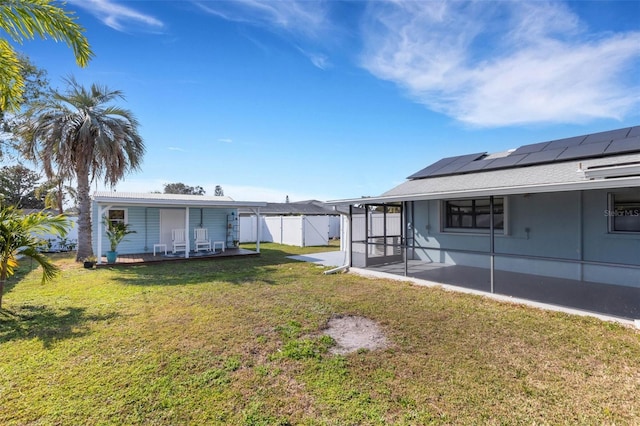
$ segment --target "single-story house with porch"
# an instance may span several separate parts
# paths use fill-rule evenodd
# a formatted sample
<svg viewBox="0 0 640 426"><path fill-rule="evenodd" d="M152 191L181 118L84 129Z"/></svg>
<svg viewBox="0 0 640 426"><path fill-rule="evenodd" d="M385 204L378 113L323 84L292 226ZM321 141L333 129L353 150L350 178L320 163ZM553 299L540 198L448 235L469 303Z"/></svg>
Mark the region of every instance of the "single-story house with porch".
<svg viewBox="0 0 640 426"><path fill-rule="evenodd" d="M379 196L332 201L331 205L350 205L350 267L373 269L486 292L511 296L633 319L640 319L640 126L626 128L521 146L516 149L494 154L483 152L442 159L409 176L405 182Z"/></svg>
<svg viewBox="0 0 640 426"><path fill-rule="evenodd" d="M260 216L260 207L266 206L264 202L235 201L231 197L170 194L144 193L95 192L92 197L92 233L93 249L100 263L102 255L109 250L109 243L105 231L104 219L127 223L135 233L128 235L118 247L118 254L150 253L159 250L173 251L173 244L176 230L183 230L184 241L178 252L187 259L195 248L195 229L206 229L206 239L212 243L211 249L234 248L239 242L239 208L250 209ZM260 241L256 241L258 253Z"/></svg>

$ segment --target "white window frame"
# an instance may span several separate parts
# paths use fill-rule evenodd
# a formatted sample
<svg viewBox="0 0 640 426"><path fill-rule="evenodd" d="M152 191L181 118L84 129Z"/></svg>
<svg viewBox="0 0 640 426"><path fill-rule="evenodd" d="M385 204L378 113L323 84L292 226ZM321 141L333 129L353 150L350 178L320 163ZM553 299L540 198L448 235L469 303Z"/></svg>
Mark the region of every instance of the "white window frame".
<svg viewBox="0 0 640 426"><path fill-rule="evenodd" d="M109 208L106 213L107 220L111 221L112 222L121 222L121 220L124 224L128 224L128 208ZM123 219L111 219L110 214L113 211L122 211L124 212L123 217Z"/></svg>

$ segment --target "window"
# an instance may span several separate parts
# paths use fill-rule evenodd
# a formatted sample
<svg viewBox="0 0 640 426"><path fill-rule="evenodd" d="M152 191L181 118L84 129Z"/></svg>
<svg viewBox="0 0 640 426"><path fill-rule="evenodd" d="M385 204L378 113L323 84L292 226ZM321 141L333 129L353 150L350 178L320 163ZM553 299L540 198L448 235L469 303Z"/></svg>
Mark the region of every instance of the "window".
<svg viewBox="0 0 640 426"><path fill-rule="evenodd" d="M107 218L110 222L115 223L121 222L122 223L127 223L127 210L125 209L109 209L107 214Z"/></svg>
<svg viewBox="0 0 640 426"><path fill-rule="evenodd" d="M609 209L605 211L605 215L609 218L609 228L611 232L640 232L640 191L635 191L631 192L610 194L610 202Z"/></svg>
<svg viewBox="0 0 640 426"><path fill-rule="evenodd" d="M452 200L445 201L445 228L451 229L474 230L488 230L490 227L490 202L489 198ZM494 229L504 229L504 199L496 197L494 200Z"/></svg>

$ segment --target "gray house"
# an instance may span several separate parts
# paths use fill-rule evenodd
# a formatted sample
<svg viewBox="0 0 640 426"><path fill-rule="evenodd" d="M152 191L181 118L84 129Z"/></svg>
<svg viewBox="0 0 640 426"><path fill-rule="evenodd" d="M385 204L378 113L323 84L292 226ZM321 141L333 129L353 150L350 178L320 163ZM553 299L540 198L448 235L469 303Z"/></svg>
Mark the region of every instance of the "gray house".
<svg viewBox="0 0 640 426"><path fill-rule="evenodd" d="M351 205L350 250L351 267L374 269L479 290L635 319L640 318L640 126L521 146L517 149L495 154L477 153L443 159L409 176L408 180L378 197L338 200L332 204Z"/></svg>
<svg viewBox="0 0 640 426"><path fill-rule="evenodd" d="M109 250L109 243L105 233L105 220L128 223L135 233L128 235L118 247L118 254L139 254L160 251L177 252L187 259L194 250L201 248L215 251L237 247L239 228L238 209L245 208L254 211L256 215L260 216L260 207L265 206L265 202L253 202L235 201L229 197L168 194L140 193L97 192L92 195L92 233L93 249L100 262L101 256ZM208 244L200 246L196 244L196 229L204 230L203 237ZM175 246L176 230L182 230L183 241L180 246ZM259 241L257 241L257 250L259 253Z"/></svg>

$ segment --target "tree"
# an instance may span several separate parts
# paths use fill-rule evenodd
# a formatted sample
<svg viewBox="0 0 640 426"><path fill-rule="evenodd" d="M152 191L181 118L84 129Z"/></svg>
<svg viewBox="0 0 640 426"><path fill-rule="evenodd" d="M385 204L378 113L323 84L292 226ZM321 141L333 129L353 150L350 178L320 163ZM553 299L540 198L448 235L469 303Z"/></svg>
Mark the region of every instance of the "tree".
<svg viewBox="0 0 640 426"><path fill-rule="evenodd" d="M183 183L170 183L164 185L164 194L174 194L197 195L205 195L205 190L200 186L196 186L194 187L186 185Z"/></svg>
<svg viewBox="0 0 640 426"><path fill-rule="evenodd" d="M71 78L66 80L67 84L66 93L53 92L51 100L41 105L34 105L25 115L29 118L21 128L20 133L24 141L24 154L29 158L41 162L48 178L59 176L75 179L77 183L78 223L78 248L76 260L80 260L93 255L91 229L90 183L95 179L103 179L107 185L113 186L129 172L139 170L145 150L144 143L138 132L138 122L131 111L110 104L113 100L124 99L122 92L94 84L88 90Z"/></svg>
<svg viewBox="0 0 640 426"><path fill-rule="evenodd" d="M44 208L58 210L59 213L63 213L64 209L64 205L68 195L71 200L75 203L77 198L77 194L76 189L69 185L65 185L65 180L59 177L54 177L54 178L46 182L36 189L35 194L37 198L43 198L44 204Z"/></svg>
<svg viewBox="0 0 640 426"><path fill-rule="evenodd" d="M1 0L0 5L0 28L15 42L21 44L26 39L34 39L36 35L43 39L49 37L56 41L63 41L73 49L75 58L78 65L84 67L92 57L93 53L84 34L84 30L76 21L73 12L67 12L58 6L54 5L52 0ZM13 49L8 40L0 37L0 110L7 111L18 111L24 91L23 68L17 52Z"/></svg>
<svg viewBox="0 0 640 426"><path fill-rule="evenodd" d="M41 179L41 175L20 164L10 166L5 166L0 169L0 195L3 205L8 206L13 206L19 209L41 209L45 208L44 197L38 193L39 182Z"/></svg>
<svg viewBox="0 0 640 426"><path fill-rule="evenodd" d="M59 270L46 256L39 251L44 242L38 235L46 234L52 232L64 237L66 235L69 223L63 215L51 216L41 213L22 215L14 208L0 206L0 309L2 305L2 297L7 277L12 275L20 257L28 257L36 261L43 269L42 282L44 283L56 276Z"/></svg>
<svg viewBox="0 0 640 426"><path fill-rule="evenodd" d="M224 196L224 192L221 186L220 185L216 185L214 195L217 196Z"/></svg>
<svg viewBox="0 0 640 426"><path fill-rule="evenodd" d="M45 100L50 94L50 87L46 71L39 68L30 61L28 57L19 54L18 58L21 64L21 72L24 82L24 90L22 98L22 103L27 104ZM14 130L20 125L20 116L11 112L7 113L0 108L0 159L7 152L16 151L19 141L14 134Z"/></svg>

